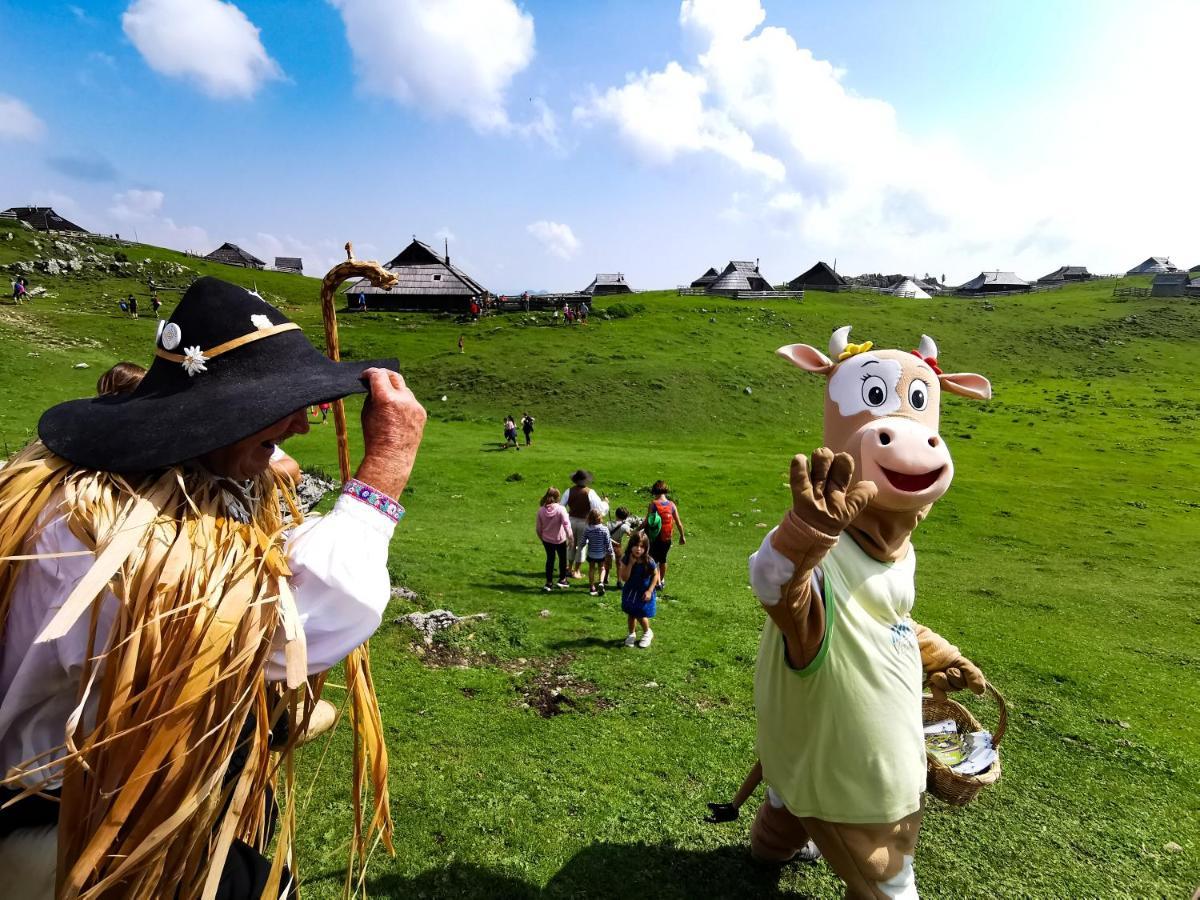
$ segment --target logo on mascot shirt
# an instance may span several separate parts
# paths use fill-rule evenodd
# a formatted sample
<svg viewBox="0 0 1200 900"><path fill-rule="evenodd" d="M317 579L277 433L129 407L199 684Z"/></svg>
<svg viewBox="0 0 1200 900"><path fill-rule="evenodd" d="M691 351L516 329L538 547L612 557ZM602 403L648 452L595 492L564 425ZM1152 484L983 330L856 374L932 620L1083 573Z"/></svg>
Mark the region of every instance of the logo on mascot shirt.
<svg viewBox="0 0 1200 900"><path fill-rule="evenodd" d="M894 649L900 650L904 648L917 646L914 630L906 623L899 623L891 625L891 641Z"/></svg>

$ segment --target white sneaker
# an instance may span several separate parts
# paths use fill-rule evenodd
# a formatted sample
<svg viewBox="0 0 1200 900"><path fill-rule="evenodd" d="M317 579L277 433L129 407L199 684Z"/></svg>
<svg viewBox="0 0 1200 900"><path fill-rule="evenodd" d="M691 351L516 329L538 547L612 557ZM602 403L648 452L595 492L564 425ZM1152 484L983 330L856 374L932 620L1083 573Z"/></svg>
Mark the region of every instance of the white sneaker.
<svg viewBox="0 0 1200 900"><path fill-rule="evenodd" d="M654 638L654 634L652 630L648 630L643 634L642 638L638 641L637 646L641 648L646 648L650 646Z"/></svg>
<svg viewBox="0 0 1200 900"><path fill-rule="evenodd" d="M637 639L636 633L630 632L627 636L624 641L624 646L629 647L635 646Z"/></svg>

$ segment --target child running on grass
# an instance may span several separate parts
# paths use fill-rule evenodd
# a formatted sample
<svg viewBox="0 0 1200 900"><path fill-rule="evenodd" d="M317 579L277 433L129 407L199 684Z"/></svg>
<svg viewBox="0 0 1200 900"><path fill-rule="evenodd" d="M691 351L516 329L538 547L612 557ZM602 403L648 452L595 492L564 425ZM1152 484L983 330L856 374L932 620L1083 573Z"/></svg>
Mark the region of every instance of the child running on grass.
<svg viewBox="0 0 1200 900"><path fill-rule="evenodd" d="M632 533L628 547L621 559L618 571L619 577L624 583L622 595L622 609L627 615L628 634L624 642L626 647L638 646L642 648L649 648L654 636L649 620L656 615L656 593L659 577L658 565L649 554L649 539L643 531ZM635 627L640 624L643 630L641 640L637 639Z"/></svg>
<svg viewBox="0 0 1200 900"><path fill-rule="evenodd" d="M603 522L603 515L599 509L592 509L587 516L588 526L584 534L589 570L590 596L604 595L605 589L602 578L606 560L612 555L612 541L607 527Z"/></svg>

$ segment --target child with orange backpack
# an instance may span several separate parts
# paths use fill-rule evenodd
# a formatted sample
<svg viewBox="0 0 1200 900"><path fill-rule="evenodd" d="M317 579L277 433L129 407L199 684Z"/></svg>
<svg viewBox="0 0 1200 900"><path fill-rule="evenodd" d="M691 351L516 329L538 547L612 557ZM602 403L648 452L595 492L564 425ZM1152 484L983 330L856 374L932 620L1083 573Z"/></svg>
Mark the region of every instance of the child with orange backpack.
<svg viewBox="0 0 1200 900"><path fill-rule="evenodd" d="M686 544L684 527L676 505L668 496L670 490L666 483L660 479L651 488L652 500L648 507L644 529L651 542L649 554L659 565L659 590L665 590L665 582L667 571L667 557L671 548L674 534L678 531L680 545Z"/></svg>

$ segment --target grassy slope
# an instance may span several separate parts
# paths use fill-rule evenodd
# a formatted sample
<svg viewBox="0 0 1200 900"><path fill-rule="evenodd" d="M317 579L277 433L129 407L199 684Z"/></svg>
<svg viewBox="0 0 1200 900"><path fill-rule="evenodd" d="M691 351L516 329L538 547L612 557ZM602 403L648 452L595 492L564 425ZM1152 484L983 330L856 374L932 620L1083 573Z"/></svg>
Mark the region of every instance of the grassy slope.
<svg viewBox="0 0 1200 900"><path fill-rule="evenodd" d="M368 880L381 896L691 896L840 895L824 867L762 870L745 858L747 814L739 826L704 826L703 801L730 795L753 758L752 668L762 616L746 585L745 558L786 507L786 461L820 442L820 381L770 357L775 346L800 340L823 345L832 328L852 321L857 339L910 347L924 331L938 339L944 367L985 372L997 389L988 405L947 398L942 430L956 459L957 483L919 531L918 617L962 646L1004 691L1013 707L1002 782L967 809L931 803L917 865L924 896L1182 896L1200 880L1198 668L1195 551L1200 455L1192 439L1200 398L1192 384L1200 308L1185 300L1112 300L1109 282L983 304L956 299L913 302L852 293L748 304L664 294L639 295L640 315L569 330L510 316L465 327L444 319L368 314L342 320L346 355L395 355L432 416L391 555L395 578L422 593L424 607L493 613L493 621L453 641L498 660L465 668L428 668L409 651L410 634L387 624L373 643L376 678L390 735L398 857L377 857ZM623 623L617 598L541 594L532 520L540 492L582 464L618 504L645 506L644 484L665 476L674 488L692 540L672 554L671 599L660 606L656 645L645 652L618 649ZM131 280L54 280L55 299L0 308L0 438L19 446L49 402L88 393L101 368L121 357L147 361L154 323L120 318L114 304ZM346 837L345 735L338 734L312 793L299 847L312 898L336 896ZM258 286L319 338L315 280L183 261L196 269ZM575 711L545 720L521 705L523 687L545 670L594 683ZM527 408L539 418L533 449L497 452L501 416ZM288 448L306 465L335 466L331 429L318 427ZM0 264L30 257L27 231L0 243ZM167 251L137 247L130 259L181 259ZM305 782L314 780L317 752L306 759Z"/></svg>

